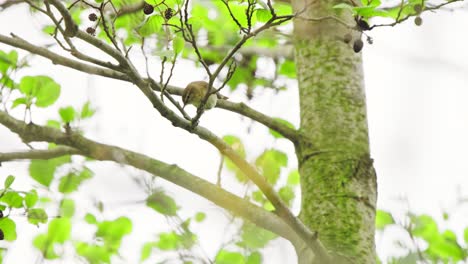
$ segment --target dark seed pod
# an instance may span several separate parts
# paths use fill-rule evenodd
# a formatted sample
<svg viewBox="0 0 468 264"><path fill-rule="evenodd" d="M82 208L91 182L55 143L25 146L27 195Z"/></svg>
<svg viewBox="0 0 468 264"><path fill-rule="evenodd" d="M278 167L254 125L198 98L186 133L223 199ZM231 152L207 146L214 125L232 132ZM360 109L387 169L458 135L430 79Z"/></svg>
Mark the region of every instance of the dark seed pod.
<svg viewBox="0 0 468 264"><path fill-rule="evenodd" d="M353 44L353 49L355 53L358 53L362 50L364 43L361 39L356 39Z"/></svg>
<svg viewBox="0 0 468 264"><path fill-rule="evenodd" d="M419 14L420 12L421 14L422 8L421 4L415 4L413 8L415 12Z"/></svg>
<svg viewBox="0 0 468 264"><path fill-rule="evenodd" d="M91 27L88 27L86 30L87 33L93 35L94 35L95 31L95 29Z"/></svg>
<svg viewBox="0 0 468 264"><path fill-rule="evenodd" d="M144 13L144 14L149 15L153 13L154 9L155 8L151 5L145 2L143 9Z"/></svg>
<svg viewBox="0 0 468 264"><path fill-rule="evenodd" d="M98 18L96 14L95 13L91 13L90 15L89 13L88 19L91 21L96 21Z"/></svg>
<svg viewBox="0 0 468 264"><path fill-rule="evenodd" d="M3 218L4 216L3 212L4 211L0 210L0 218Z"/></svg>
<svg viewBox="0 0 468 264"><path fill-rule="evenodd" d="M356 17L358 18L355 18L357 24L360 30L361 29L362 31L366 31L371 29L371 28L367 22L361 18L360 17Z"/></svg>
<svg viewBox="0 0 468 264"><path fill-rule="evenodd" d="M166 20L169 20L174 14L173 9L169 8L167 8L164 13L164 16Z"/></svg>
<svg viewBox="0 0 468 264"><path fill-rule="evenodd" d="M348 33L344 35L343 40L345 43L350 43L352 39L352 35L349 33Z"/></svg>
<svg viewBox="0 0 468 264"><path fill-rule="evenodd" d="M416 16L418 17L415 17L414 22L416 26L421 26L423 21L422 22L422 18L420 16Z"/></svg>
<svg viewBox="0 0 468 264"><path fill-rule="evenodd" d="M2 229L0 229L0 240L4 240L4 233Z"/></svg>

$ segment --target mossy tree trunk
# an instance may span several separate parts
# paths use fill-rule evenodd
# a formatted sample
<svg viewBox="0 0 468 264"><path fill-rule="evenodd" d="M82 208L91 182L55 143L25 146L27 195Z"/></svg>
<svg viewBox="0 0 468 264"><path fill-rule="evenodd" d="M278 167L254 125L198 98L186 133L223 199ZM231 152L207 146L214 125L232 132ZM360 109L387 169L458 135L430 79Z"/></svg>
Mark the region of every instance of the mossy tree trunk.
<svg viewBox="0 0 468 264"><path fill-rule="evenodd" d="M354 52L352 46L343 42L343 36L347 33L352 33L355 40L359 35L334 20L328 19L316 22L306 18L319 18L334 15L351 24L355 23L350 13L343 12L339 14L331 7L338 2L326 0L292 0L293 7L300 17L295 20L294 26L295 54L300 96L301 131L306 139L296 144L296 150L299 162L299 170L301 175L302 197L301 218L305 224L318 233L318 237L335 259L333 263L374 263L376 259L374 241L374 225L377 190L375 173L370 156L361 55ZM299 263L321 263L311 260L310 253L298 252Z"/></svg>

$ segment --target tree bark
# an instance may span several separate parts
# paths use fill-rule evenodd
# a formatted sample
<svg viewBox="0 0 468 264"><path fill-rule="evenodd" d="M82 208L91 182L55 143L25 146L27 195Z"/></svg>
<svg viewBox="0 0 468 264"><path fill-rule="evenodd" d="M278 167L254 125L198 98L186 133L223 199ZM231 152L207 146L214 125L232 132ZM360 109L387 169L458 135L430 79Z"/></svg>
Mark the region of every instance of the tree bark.
<svg viewBox="0 0 468 264"><path fill-rule="evenodd" d="M350 13L346 13L332 8L337 2L325 0L293 0L292 5L299 18L294 19L295 55L300 96L300 105L301 131L305 139L296 144L296 149L301 177L302 203L300 217L305 224L313 230L318 232L318 237L334 258L334 263L375 263L376 259L374 240L375 209L377 193L376 176L370 156L361 55L354 52L351 44L346 44L342 40L346 33L353 33L353 39L357 39L361 35L332 19L322 19L318 22L309 19L334 16L352 25L354 21ZM298 252L299 263L321 263L310 258L310 251Z"/></svg>

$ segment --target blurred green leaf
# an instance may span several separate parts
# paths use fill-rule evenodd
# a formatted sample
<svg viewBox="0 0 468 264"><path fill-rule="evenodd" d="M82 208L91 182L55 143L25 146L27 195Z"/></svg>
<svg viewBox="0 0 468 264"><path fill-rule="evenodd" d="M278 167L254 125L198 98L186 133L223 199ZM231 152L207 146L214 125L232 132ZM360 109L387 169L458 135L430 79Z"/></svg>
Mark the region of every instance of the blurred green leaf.
<svg viewBox="0 0 468 264"><path fill-rule="evenodd" d="M89 263L93 264L110 263L111 261L111 256L113 252L110 252L107 248L103 246L93 245L82 242L76 242L75 245L76 252L81 256L85 258Z"/></svg>
<svg viewBox="0 0 468 264"><path fill-rule="evenodd" d="M163 233L159 234L159 239L157 243L155 244L159 249L167 251L172 250L179 248L182 242L181 240L181 236L174 232L169 232L171 233Z"/></svg>
<svg viewBox="0 0 468 264"><path fill-rule="evenodd" d="M277 236L277 235L271 232L264 229L258 227L253 224L245 222L242 228L241 239L242 237L242 246L244 246L251 249L258 249L263 248L272 240L278 237Z"/></svg>
<svg viewBox="0 0 468 264"><path fill-rule="evenodd" d="M167 195L162 191L157 191L152 194L146 199L146 204L147 206L164 215L171 216L175 216L177 213L178 207L174 199L171 197Z"/></svg>
<svg viewBox="0 0 468 264"><path fill-rule="evenodd" d="M64 123L68 123L72 122L75 118L75 114L76 112L74 108L70 106L66 107L63 107L59 109L59 113L61 118Z"/></svg>
<svg viewBox="0 0 468 264"><path fill-rule="evenodd" d="M148 18L145 22L142 27L140 27L138 31L141 36L143 37L147 37L153 34L160 32L162 28L162 24L165 22L163 17L160 15L155 15L148 17Z"/></svg>
<svg viewBox="0 0 468 264"><path fill-rule="evenodd" d="M247 259L246 264L262 264L262 254L260 252L256 251L249 255Z"/></svg>
<svg viewBox="0 0 468 264"><path fill-rule="evenodd" d="M38 107L46 107L51 105L57 100L60 95L60 85L51 78L47 76L26 76L21 79L19 86L19 90L24 94L28 96L36 98L35 105Z"/></svg>
<svg viewBox="0 0 468 264"><path fill-rule="evenodd" d="M195 221L197 222L201 222L205 220L206 216L207 215L203 212L197 212L195 215Z"/></svg>
<svg viewBox="0 0 468 264"><path fill-rule="evenodd" d="M278 192L279 195L282 200L289 206L291 206L291 204L294 198L295 198L295 194L293 189L290 185L286 185L286 186L281 187Z"/></svg>
<svg viewBox="0 0 468 264"><path fill-rule="evenodd" d="M48 216L44 209L40 208L32 208L27 211L27 216L28 222L34 225L37 225L41 223L47 223L48 219Z"/></svg>
<svg viewBox="0 0 468 264"><path fill-rule="evenodd" d="M5 218L0 218L0 230L2 230L4 234L4 239L8 241L12 241L16 240L17 236L16 229L16 225L14 221L12 219L4 217Z"/></svg>
<svg viewBox="0 0 468 264"><path fill-rule="evenodd" d="M37 203L38 199L37 191L33 189L34 190L31 190L27 193L26 194L24 198L25 204L27 208L31 208Z"/></svg>
<svg viewBox="0 0 468 264"><path fill-rule="evenodd" d="M389 212L381 210L377 210L376 215L376 229L378 230L382 230L388 225L394 224L395 222L393 217Z"/></svg>
<svg viewBox="0 0 468 264"><path fill-rule="evenodd" d="M279 65L279 68L278 73L292 79L296 78L296 69L295 62L291 60L285 60L284 62Z"/></svg>
<svg viewBox="0 0 468 264"><path fill-rule="evenodd" d="M90 103L88 100L83 106L80 114L80 118L83 119L89 118L93 116L95 114L96 110L92 108L91 109Z"/></svg>
<svg viewBox="0 0 468 264"><path fill-rule="evenodd" d="M279 179L281 168L287 166L288 160L287 155L283 152L274 149L270 149L263 152L257 159L255 163L258 168L259 168L261 172L266 178L269 183L275 185Z"/></svg>
<svg viewBox="0 0 468 264"><path fill-rule="evenodd" d="M72 225L70 219L66 218L55 218L49 222L48 230L47 235L50 242L53 242L61 244L65 243L66 241L70 239Z"/></svg>
<svg viewBox="0 0 468 264"><path fill-rule="evenodd" d="M290 185L298 185L300 182L300 175L297 169L292 171L291 171L288 176L287 183Z"/></svg>
<svg viewBox="0 0 468 264"><path fill-rule="evenodd" d="M215 259L215 263L218 264L245 264L246 262L245 258L244 257L241 253L237 252L233 252L222 249L222 250L219 251Z"/></svg>
<svg viewBox="0 0 468 264"><path fill-rule="evenodd" d="M92 178L93 174L91 170L90 170L86 168L78 174L74 173L75 172L69 173L60 179L59 186L59 191L63 193L70 193L75 191L78 189L82 182L88 179Z"/></svg>
<svg viewBox="0 0 468 264"><path fill-rule="evenodd" d="M71 161L70 155L68 155L56 158L47 160L32 160L29 167L29 172L31 177L39 183L47 187L49 187L53 179L56 168L62 165Z"/></svg>
<svg viewBox="0 0 468 264"><path fill-rule="evenodd" d="M180 37L175 37L172 42L173 46L173 51L174 49L175 54L179 54L183 49L185 45L185 41L184 38Z"/></svg>
<svg viewBox="0 0 468 264"><path fill-rule="evenodd" d="M60 204L60 213L59 213L61 217L65 217L69 218L73 217L73 216L75 212L75 204L74 200L70 199L63 199Z"/></svg>
<svg viewBox="0 0 468 264"><path fill-rule="evenodd" d="M4 188L7 189L12 185L15 179L16 178L12 175L11 175L7 176L7 177L4 182Z"/></svg>
<svg viewBox="0 0 468 264"><path fill-rule="evenodd" d="M97 220L95 216L89 213L88 212L85 216L85 221L90 224L97 224Z"/></svg>
<svg viewBox="0 0 468 264"><path fill-rule="evenodd" d="M255 15L256 13L256 16L257 20L264 23L268 21L272 18L271 12L269 10L265 9L257 9Z"/></svg>
<svg viewBox="0 0 468 264"><path fill-rule="evenodd" d="M5 203L9 206L15 208L22 208L23 206L23 197L15 191L9 191L4 194L3 195L0 199L1 202Z"/></svg>

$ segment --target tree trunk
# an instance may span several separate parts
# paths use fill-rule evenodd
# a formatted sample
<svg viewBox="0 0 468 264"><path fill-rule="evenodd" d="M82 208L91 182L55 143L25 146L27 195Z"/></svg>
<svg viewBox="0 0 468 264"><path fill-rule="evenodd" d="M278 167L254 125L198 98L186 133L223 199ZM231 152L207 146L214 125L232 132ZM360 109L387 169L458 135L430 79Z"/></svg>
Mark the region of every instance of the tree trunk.
<svg viewBox="0 0 468 264"><path fill-rule="evenodd" d="M351 44L344 43L343 36L347 33L353 33L353 39L360 38L358 34L332 19L327 19L316 22L305 19L335 16L352 25L354 21L350 13L346 11L336 12L332 7L336 2L321 0L292 0L294 11L300 15L294 21L295 53L300 96L301 131L306 139L296 144L296 149L301 177L302 198L301 217L302 221L313 230L318 232L318 237L335 259L333 263L375 263L374 225L377 190L375 173L370 156L361 55L354 52ZM310 258L310 254L298 252L299 263L320 263Z"/></svg>

